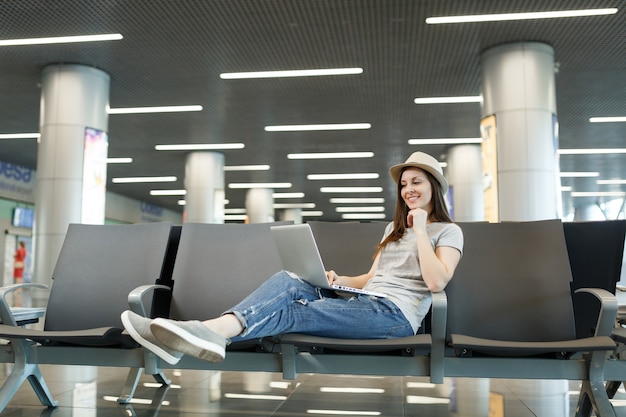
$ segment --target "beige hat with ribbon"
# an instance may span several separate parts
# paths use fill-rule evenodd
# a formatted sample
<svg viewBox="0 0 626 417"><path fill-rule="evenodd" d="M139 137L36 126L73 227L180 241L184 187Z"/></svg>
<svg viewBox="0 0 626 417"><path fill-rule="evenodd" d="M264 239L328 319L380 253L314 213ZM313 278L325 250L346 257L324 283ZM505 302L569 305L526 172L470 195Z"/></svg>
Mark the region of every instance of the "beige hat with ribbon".
<svg viewBox="0 0 626 417"><path fill-rule="evenodd" d="M389 171L392 178L397 185L403 168L408 167L415 167L431 173L442 187L442 191L445 196L449 188L448 183L443 174L441 166L435 158L423 152L414 152L406 161L405 163L392 166Z"/></svg>

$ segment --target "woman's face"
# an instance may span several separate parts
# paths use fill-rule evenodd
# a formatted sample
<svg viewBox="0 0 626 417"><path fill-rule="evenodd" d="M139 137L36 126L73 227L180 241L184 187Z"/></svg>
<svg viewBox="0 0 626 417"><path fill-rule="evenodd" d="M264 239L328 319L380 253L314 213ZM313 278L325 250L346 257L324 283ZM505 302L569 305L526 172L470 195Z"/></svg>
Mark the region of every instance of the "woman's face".
<svg viewBox="0 0 626 417"><path fill-rule="evenodd" d="M419 168L409 167L404 170L400 178L400 189L401 197L404 201L409 209L420 208L430 213L432 205L431 206L432 196L432 187L428 179L425 171Z"/></svg>

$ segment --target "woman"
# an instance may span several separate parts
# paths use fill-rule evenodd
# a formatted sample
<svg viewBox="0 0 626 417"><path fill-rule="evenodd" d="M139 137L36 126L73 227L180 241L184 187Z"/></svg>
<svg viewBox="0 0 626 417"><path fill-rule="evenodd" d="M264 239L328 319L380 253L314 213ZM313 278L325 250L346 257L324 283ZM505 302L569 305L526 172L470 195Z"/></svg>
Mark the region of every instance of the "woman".
<svg viewBox="0 0 626 417"><path fill-rule="evenodd" d="M227 340L237 341L294 332L330 337L363 339L404 337L416 334L432 302L431 292L441 292L451 279L461 257L463 244L462 230L450 220L443 195L448 191L448 184L436 159L422 152L414 152L405 163L391 167L390 174L397 186L397 199L393 222L389 224L375 254L373 264L368 273L357 276L339 276L333 271L327 271L329 282L385 293L386 298L364 295L341 297L333 292L316 288L289 271L281 271L270 278L241 302L217 318L204 321L177 321L160 318L152 320L128 311L122 312L122 321L129 334L139 343L169 363L175 365L184 353L209 361L216 362L224 360Z"/></svg>
<svg viewBox="0 0 626 417"><path fill-rule="evenodd" d="M24 241L20 241L19 246L14 255L14 270L13 274L15 283L21 283L23 279L23 275L25 266L25 261L27 254Z"/></svg>

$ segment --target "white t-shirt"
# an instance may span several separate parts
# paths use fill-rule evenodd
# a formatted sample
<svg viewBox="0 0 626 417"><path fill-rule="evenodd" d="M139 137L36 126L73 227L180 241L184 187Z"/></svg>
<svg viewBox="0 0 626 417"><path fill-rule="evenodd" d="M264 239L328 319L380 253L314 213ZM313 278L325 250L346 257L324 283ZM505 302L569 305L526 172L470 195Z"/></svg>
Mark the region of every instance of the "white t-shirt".
<svg viewBox="0 0 626 417"><path fill-rule="evenodd" d="M432 296L423 280L419 263L415 232L410 227L401 239L386 245L381 252L377 270L373 276L364 288L370 290L387 294L387 299L393 302L403 313L412 326L414 333L418 330L432 303ZM439 222L427 224L426 229L433 248L444 246L456 248L462 253L463 247L463 235L459 226L453 223L445 223ZM383 239L394 229L391 222L386 229Z"/></svg>

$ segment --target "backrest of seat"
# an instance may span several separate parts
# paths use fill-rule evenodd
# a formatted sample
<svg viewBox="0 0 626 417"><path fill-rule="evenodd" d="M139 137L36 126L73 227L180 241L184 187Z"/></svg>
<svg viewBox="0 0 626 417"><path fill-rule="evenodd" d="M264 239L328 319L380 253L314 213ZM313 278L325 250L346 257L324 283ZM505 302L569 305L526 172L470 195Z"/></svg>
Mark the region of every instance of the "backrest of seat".
<svg viewBox="0 0 626 417"><path fill-rule="evenodd" d="M596 319L600 306L599 301L589 293L574 294L575 290L586 287L601 288L615 294L617 283L620 279L626 233L626 220L610 221L568 222L563 224L566 241L573 278L572 289L577 333L578 337L588 337L593 335L595 331Z"/></svg>
<svg viewBox="0 0 626 417"><path fill-rule="evenodd" d="M572 302L570 294L571 275L562 225L558 219L545 221L494 223L459 223L464 233L464 254L452 280L446 288L448 299L447 333L510 341L554 341L575 339L575 329Z"/></svg>
<svg viewBox="0 0 626 417"><path fill-rule="evenodd" d="M273 274L281 270L282 265L269 228L276 223L244 224L203 224L185 223L183 226L173 276L174 283L170 317L181 320L202 320L217 316L240 301Z"/></svg>
<svg viewBox="0 0 626 417"><path fill-rule="evenodd" d="M115 225L98 225L70 224L53 273L53 282L47 306L44 329L62 331L106 327L122 328L120 314L129 308L128 301L129 292L140 285L153 284L158 280L163 278L165 260L170 238L171 223L153 223L149 224Z"/></svg>
<svg viewBox="0 0 626 417"><path fill-rule="evenodd" d="M366 223L354 222L338 222L308 221L313 233L322 259L327 270L331 269L342 275L358 275L368 272L372 264L376 247L381 240L388 222L370 222Z"/></svg>

